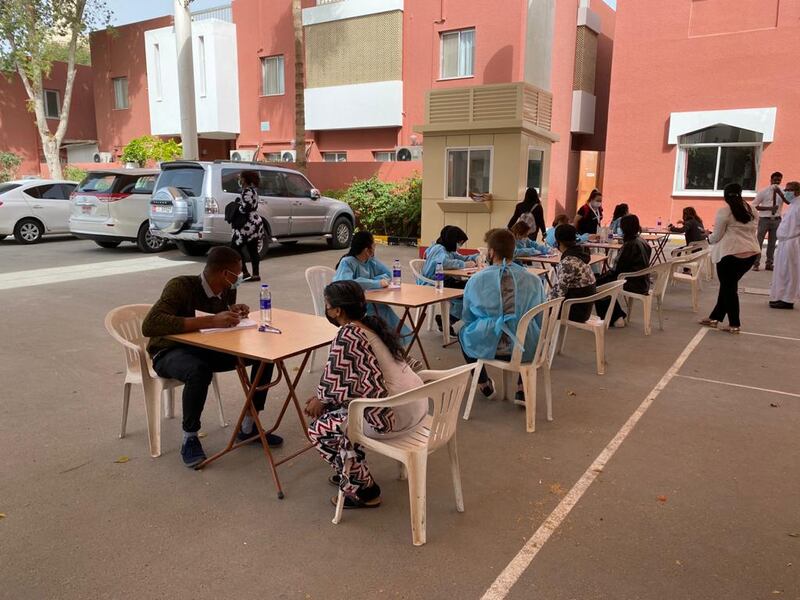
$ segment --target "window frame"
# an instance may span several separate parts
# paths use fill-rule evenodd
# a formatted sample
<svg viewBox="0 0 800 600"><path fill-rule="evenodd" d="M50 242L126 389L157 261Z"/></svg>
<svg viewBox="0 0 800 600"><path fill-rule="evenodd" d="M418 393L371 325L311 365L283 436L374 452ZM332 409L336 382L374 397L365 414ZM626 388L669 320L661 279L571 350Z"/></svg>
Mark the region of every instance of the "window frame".
<svg viewBox="0 0 800 600"><path fill-rule="evenodd" d="M325 151L320 153L324 162L330 162L334 163L343 162L348 162L347 151ZM327 156L336 156L335 160L327 160ZM344 156L343 161L338 158L339 156Z"/></svg>
<svg viewBox="0 0 800 600"><path fill-rule="evenodd" d="M481 146L446 146L444 152L444 184L443 199L469 199L469 195L470 161L470 153L473 151L489 151L489 188L485 193L493 194L494 168L495 164L494 157L494 146L479 145ZM449 163L448 158L450 151L467 151L467 170L466 174L467 180L467 196L450 196L448 193L448 167Z"/></svg>
<svg viewBox="0 0 800 600"><path fill-rule="evenodd" d="M761 164L764 142L732 142L710 143L682 143L682 139L697 132L695 131L680 136L677 146L676 159L674 172L672 196L677 197L723 197L725 191L717 189L723 147L736 147L753 148L755 152L755 181L757 182ZM684 182L688 160L688 151L692 148L717 148L717 154L714 178L714 189L683 189ZM742 197L755 197L757 190L742 190Z"/></svg>
<svg viewBox="0 0 800 600"><path fill-rule="evenodd" d="M284 54L277 54L275 55L263 56L259 57L261 70L261 97L272 97L285 95L286 91L285 78L285 58ZM266 69L266 62L273 59L278 60L281 67L280 72L280 85L281 91L274 93L267 93L265 73Z"/></svg>
<svg viewBox="0 0 800 600"><path fill-rule="evenodd" d="M397 162L397 152L393 150L389 151L377 150L379 151L373 151L373 158L375 162ZM378 158L378 154L389 155L392 157L387 160L382 160Z"/></svg>
<svg viewBox="0 0 800 600"><path fill-rule="evenodd" d="M470 79L475 77L475 68L477 44L477 37L476 26L457 29L439 32L440 65L438 81L445 81L463 79ZM467 31L473 32L472 65L472 73L467 75L463 74L459 74L452 76L446 76L444 73L444 41L446 36L458 35L458 48L460 54L461 42L461 37L462 33ZM457 65L457 71L458 69L460 65Z"/></svg>
<svg viewBox="0 0 800 600"><path fill-rule="evenodd" d="M113 110L128 110L130 107L128 81L128 76L111 77L113 91L114 101L114 106ZM117 92L117 82L124 80L125 82L125 106L119 106L119 98Z"/></svg>
<svg viewBox="0 0 800 600"><path fill-rule="evenodd" d="M61 94L59 90L49 89L42 89L42 98L45 117L47 119L54 119L58 120L61 116ZM49 114L48 109L47 94L50 93L55 94L56 100L56 107L57 113L54 115Z"/></svg>

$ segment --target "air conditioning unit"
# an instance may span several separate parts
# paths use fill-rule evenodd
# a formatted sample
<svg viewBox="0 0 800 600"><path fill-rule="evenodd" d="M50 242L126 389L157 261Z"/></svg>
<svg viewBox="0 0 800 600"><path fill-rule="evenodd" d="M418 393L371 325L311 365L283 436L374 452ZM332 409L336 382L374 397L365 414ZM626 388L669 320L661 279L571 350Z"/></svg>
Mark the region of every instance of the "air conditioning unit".
<svg viewBox="0 0 800 600"><path fill-rule="evenodd" d="M395 148L396 154L396 161L417 161L422 160L422 153L423 149L422 146L404 146Z"/></svg>
<svg viewBox="0 0 800 600"><path fill-rule="evenodd" d="M97 152L93 154L93 163L109 163L113 162L113 158L111 152Z"/></svg>
<svg viewBox="0 0 800 600"><path fill-rule="evenodd" d="M293 150L284 150L280 152L281 156L281 162L296 162L297 151Z"/></svg>
<svg viewBox="0 0 800 600"><path fill-rule="evenodd" d="M233 161L241 161L248 162L253 161L256 151L257 150L251 149L238 149L230 151L230 159Z"/></svg>

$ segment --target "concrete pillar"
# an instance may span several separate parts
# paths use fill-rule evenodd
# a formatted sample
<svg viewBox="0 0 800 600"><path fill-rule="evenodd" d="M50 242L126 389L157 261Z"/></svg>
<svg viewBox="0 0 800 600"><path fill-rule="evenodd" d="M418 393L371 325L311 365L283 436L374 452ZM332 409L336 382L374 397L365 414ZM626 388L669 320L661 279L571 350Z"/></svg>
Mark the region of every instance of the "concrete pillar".
<svg viewBox="0 0 800 600"><path fill-rule="evenodd" d="M195 97L191 24L191 15L189 9L190 0L174 0L174 24L176 40L178 73L179 101L181 121L181 136L184 159L193 160L199 159Z"/></svg>

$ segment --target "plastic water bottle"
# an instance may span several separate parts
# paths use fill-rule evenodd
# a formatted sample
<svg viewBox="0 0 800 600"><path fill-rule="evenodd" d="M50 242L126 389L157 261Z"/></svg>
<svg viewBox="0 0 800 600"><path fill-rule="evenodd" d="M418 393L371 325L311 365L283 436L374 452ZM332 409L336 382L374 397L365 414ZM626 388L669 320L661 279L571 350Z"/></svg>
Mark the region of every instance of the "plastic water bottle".
<svg viewBox="0 0 800 600"><path fill-rule="evenodd" d="M267 283L262 283L260 291L260 321L259 325L270 325L272 321L271 304L271 292Z"/></svg>
<svg viewBox="0 0 800 600"><path fill-rule="evenodd" d="M436 265L434 279L436 292L442 292L444 288L444 272L443 263L439 262Z"/></svg>
<svg viewBox="0 0 800 600"><path fill-rule="evenodd" d="M395 259L393 264L392 273L392 287L400 287L401 285L402 277L401 264L399 259Z"/></svg>

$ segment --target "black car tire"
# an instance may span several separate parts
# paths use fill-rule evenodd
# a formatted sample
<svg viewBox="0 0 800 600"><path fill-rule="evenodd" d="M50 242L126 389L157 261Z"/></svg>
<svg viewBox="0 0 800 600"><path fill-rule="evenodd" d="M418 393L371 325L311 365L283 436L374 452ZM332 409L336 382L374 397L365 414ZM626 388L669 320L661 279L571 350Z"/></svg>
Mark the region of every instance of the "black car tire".
<svg viewBox="0 0 800 600"><path fill-rule="evenodd" d="M118 247L121 243L120 241L95 241L95 242L99 247L103 248L110 249Z"/></svg>
<svg viewBox="0 0 800 600"><path fill-rule="evenodd" d="M266 221L262 219L264 226L264 236L260 242L258 249L259 257L263 260L269 252L269 248L271 244L272 236L270 229Z"/></svg>
<svg viewBox="0 0 800 600"><path fill-rule="evenodd" d="M332 237L327 240L328 246L333 249L340 249L349 248L352 240L353 232L353 225L350 220L345 217L339 217L335 220L331 231Z"/></svg>
<svg viewBox="0 0 800 600"><path fill-rule="evenodd" d="M37 243L41 240L43 233L43 226L38 220L31 218L26 218L21 220L15 225L14 232L15 239L21 244L32 244Z"/></svg>
<svg viewBox="0 0 800 600"><path fill-rule="evenodd" d="M209 245L203 243L184 241L176 241L176 244L181 253L187 256L197 257L206 255L209 249Z"/></svg>
<svg viewBox="0 0 800 600"><path fill-rule="evenodd" d="M156 253L162 251L166 246L169 240L153 235L149 229L149 222L145 222L140 227L137 236L136 244L140 251L144 253Z"/></svg>

